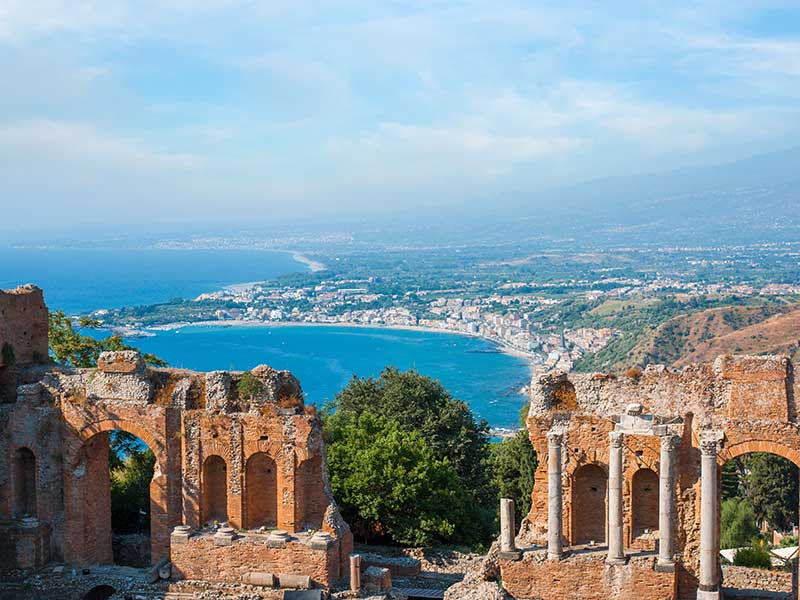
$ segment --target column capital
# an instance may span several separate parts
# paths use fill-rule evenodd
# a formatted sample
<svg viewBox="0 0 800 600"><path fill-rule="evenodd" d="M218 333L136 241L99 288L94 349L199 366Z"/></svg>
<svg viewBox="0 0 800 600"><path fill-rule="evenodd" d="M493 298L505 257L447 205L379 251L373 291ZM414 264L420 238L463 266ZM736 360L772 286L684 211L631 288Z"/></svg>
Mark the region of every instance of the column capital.
<svg viewBox="0 0 800 600"><path fill-rule="evenodd" d="M550 430L546 435L550 446L558 446L562 444L563 440L563 433L559 431Z"/></svg>
<svg viewBox="0 0 800 600"><path fill-rule="evenodd" d="M681 438L678 436L671 433L667 433L667 434L660 436L660 440L661 448L669 452L673 452L681 442Z"/></svg>
<svg viewBox="0 0 800 600"><path fill-rule="evenodd" d="M610 444L612 448L622 448L623 444L624 434L623 432L615 431L610 431L609 434L609 438Z"/></svg>
<svg viewBox="0 0 800 600"><path fill-rule="evenodd" d="M702 456L711 456L716 457L721 448L721 443L724 438L724 433L717 431L707 431L701 433L699 437L699 443Z"/></svg>

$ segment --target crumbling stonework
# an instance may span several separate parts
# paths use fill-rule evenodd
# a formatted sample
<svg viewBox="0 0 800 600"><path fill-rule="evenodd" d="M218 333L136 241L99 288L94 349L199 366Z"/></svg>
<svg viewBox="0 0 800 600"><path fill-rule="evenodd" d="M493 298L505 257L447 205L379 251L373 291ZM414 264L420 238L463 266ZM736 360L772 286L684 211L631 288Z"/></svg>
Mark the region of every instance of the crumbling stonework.
<svg viewBox="0 0 800 600"><path fill-rule="evenodd" d="M788 357L720 356L713 364L688 366L679 372L652 366L643 372L620 377L610 375L551 373L534 382L527 426L539 459L532 496L532 508L522 524L515 544L522 554L521 560L499 559L503 587L514 596L529 598L623 599L636 597L670 599L718 598L726 582L721 580L719 565L719 492L717 473L727 460L753 451L772 452L800 465L800 428L797 421L797 386ZM556 535L548 526L552 517L560 517L561 529ZM548 456L553 446L559 450L561 459L551 465ZM549 475L560 482L561 493L548 487Z"/></svg>
<svg viewBox="0 0 800 600"><path fill-rule="evenodd" d="M329 587L346 576L353 537L340 515L327 481L321 425L312 407L305 407L299 382L290 373L263 366L252 370L252 376L237 372L198 373L184 370L148 368L137 352L103 352L95 369L80 369L40 363L38 353L47 353L47 312L38 288L0 293L0 342L9 341L15 346L13 385L15 402L0 405L0 535L4 541L0 557L0 569L6 579L57 561L77 566L113 563L108 456L109 433L120 429L140 438L155 455L155 470L150 486L151 562L173 561L172 577L238 583L251 571L266 571L285 578L306 577L313 586ZM265 544L269 528L285 531L285 543ZM234 533L229 543L219 544L225 525ZM239 384L247 376L249 386Z"/></svg>

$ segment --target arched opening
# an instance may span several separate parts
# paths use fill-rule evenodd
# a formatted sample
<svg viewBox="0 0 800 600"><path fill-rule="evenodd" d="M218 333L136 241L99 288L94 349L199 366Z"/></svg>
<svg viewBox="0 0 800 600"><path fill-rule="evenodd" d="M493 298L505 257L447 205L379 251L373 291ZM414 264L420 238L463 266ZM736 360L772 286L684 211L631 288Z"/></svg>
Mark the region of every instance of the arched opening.
<svg viewBox="0 0 800 600"><path fill-rule="evenodd" d="M557 383L553 390L553 405L552 409L556 411L567 412L577 410L577 400L575 388L571 382L565 380Z"/></svg>
<svg viewBox="0 0 800 600"><path fill-rule="evenodd" d="M14 456L13 486L14 492L14 517L18 519L37 516L36 483L36 457L30 449L23 447L17 449Z"/></svg>
<svg viewBox="0 0 800 600"><path fill-rule="evenodd" d="M794 555L797 547L798 503L798 467L791 461L777 454L766 452L752 452L738 455L726 461L720 472L720 512L719 535L722 570L722 586L727 590L753 590L792 593L792 560L787 560Z"/></svg>
<svg viewBox="0 0 800 600"><path fill-rule="evenodd" d="M299 517L298 521L302 529L320 529L328 501L322 482L322 460L320 455L316 455L299 464L296 474L295 492L296 512Z"/></svg>
<svg viewBox="0 0 800 600"><path fill-rule="evenodd" d="M579 467L573 475L572 490L572 511L571 515L572 529L572 544L576 545L593 543L604 544L606 540L606 519L607 511L606 504L607 482L607 473L597 465L590 464Z"/></svg>
<svg viewBox="0 0 800 600"><path fill-rule="evenodd" d="M246 527L252 529L263 527L273 527L277 525L277 470L275 460L265 453L259 452L252 455L248 460L246 466L245 488L247 517Z"/></svg>
<svg viewBox="0 0 800 600"><path fill-rule="evenodd" d="M659 525L659 477L654 471L648 468L642 468L635 472L631 484L632 534L633 539L645 536L653 536Z"/></svg>
<svg viewBox="0 0 800 600"><path fill-rule="evenodd" d="M223 458L217 455L211 455L205 459L202 476L202 508L203 522L215 521L220 522L227 522L228 518L227 507L227 466Z"/></svg>
<svg viewBox="0 0 800 600"><path fill-rule="evenodd" d="M82 596L82 600L108 600L116 591L114 588L108 585L100 585L90 589L87 593Z"/></svg>
<svg viewBox="0 0 800 600"><path fill-rule="evenodd" d="M154 478L158 475L155 454L140 438L126 431L115 430L96 433L84 443L74 475L81 490L81 506L76 508L82 513L82 534L85 550L86 563L113 564L136 567L145 567L151 565L153 541L151 514L160 510L151 493Z"/></svg>

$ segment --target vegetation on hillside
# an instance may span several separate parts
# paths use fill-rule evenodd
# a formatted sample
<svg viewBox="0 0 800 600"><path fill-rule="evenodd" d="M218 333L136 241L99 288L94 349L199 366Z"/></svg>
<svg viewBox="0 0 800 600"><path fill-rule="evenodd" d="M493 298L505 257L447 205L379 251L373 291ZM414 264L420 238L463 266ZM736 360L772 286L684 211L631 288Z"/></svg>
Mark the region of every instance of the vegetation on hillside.
<svg viewBox="0 0 800 600"><path fill-rule="evenodd" d="M492 445L492 476L499 498L512 498L515 502L516 522L520 523L522 518L529 513L531 506L531 495L534 484L534 477L538 462L536 453L531 443L525 426L529 405L525 404L520 413L521 428L511 437L504 439L501 443Z"/></svg>
<svg viewBox="0 0 800 600"><path fill-rule="evenodd" d="M124 431L116 431L110 434L109 458L111 493L111 516L112 530L118 534L141 533L149 534L150 518L149 486L153 476L155 463L155 454L133 435Z"/></svg>

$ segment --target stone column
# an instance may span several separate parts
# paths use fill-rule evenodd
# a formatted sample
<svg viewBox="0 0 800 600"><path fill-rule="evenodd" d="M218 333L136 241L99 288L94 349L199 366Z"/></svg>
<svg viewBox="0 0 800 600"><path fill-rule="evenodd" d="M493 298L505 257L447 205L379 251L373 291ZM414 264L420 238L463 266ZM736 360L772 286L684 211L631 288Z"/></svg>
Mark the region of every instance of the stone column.
<svg viewBox="0 0 800 600"><path fill-rule="evenodd" d="M608 554L606 562L610 564L621 564L625 562L625 558L623 546L623 521L622 488L623 479L622 475L623 463L623 436L621 432L611 431L609 435L609 469L608 492Z"/></svg>
<svg viewBox="0 0 800 600"><path fill-rule="evenodd" d="M360 567L361 559L360 555L354 554L356 555L350 555L350 588L351 592L358 593L361 587L361 574Z"/></svg>
<svg viewBox="0 0 800 600"><path fill-rule="evenodd" d="M721 435L714 432L709 432L702 435L700 440L701 460L701 474L700 557L699 584L697 596L697 600L716 600L720 598L719 576L718 495L718 481L717 456Z"/></svg>
<svg viewBox="0 0 800 600"><path fill-rule="evenodd" d="M562 446L563 434L551 431L547 434L548 442L548 560L561 560L563 551L562 542L562 479L561 475L562 455Z"/></svg>
<svg viewBox="0 0 800 600"><path fill-rule="evenodd" d="M677 445L681 439L669 433L660 437L659 500L659 546L658 565L664 567L674 566L673 557L674 550L673 541L673 527L675 503L674 498L674 456Z"/></svg>
<svg viewBox="0 0 800 600"><path fill-rule="evenodd" d="M515 536L516 532L515 517L515 504L513 499L507 498L501 498L500 503L500 524L501 528L500 537L500 558L515 560L521 556L515 545Z"/></svg>

